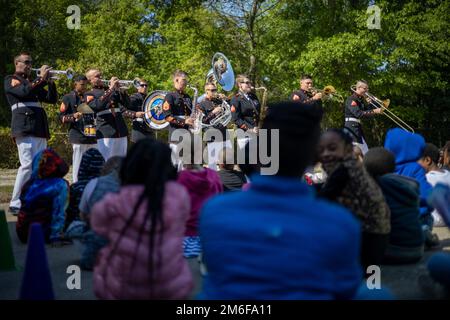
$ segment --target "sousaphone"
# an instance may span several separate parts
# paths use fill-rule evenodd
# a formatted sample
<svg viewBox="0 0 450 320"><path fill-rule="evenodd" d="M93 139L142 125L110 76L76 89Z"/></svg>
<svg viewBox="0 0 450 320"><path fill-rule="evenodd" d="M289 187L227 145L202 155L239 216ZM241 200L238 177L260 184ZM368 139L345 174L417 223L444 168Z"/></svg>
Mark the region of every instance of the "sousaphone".
<svg viewBox="0 0 450 320"><path fill-rule="evenodd" d="M234 86L235 80L234 72L230 62L227 58L223 53L218 52L213 55L212 61L212 67L207 74L206 78L207 82L215 82L221 86L224 91L232 91Z"/></svg>

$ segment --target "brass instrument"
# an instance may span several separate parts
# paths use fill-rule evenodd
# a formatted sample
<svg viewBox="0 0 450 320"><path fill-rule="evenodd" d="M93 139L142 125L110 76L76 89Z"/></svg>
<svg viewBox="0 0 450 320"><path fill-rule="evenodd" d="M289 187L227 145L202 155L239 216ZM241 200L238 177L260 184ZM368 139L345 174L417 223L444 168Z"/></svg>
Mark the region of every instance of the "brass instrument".
<svg viewBox="0 0 450 320"><path fill-rule="evenodd" d="M322 90L314 88L311 88L310 92L312 96L318 93L322 93L322 101L334 100L339 103L344 103L344 99L342 95L337 92L335 88L331 85L327 85Z"/></svg>
<svg viewBox="0 0 450 320"><path fill-rule="evenodd" d="M59 80L59 77L55 75L64 75L70 80L74 77L75 73L73 69L69 68L66 70L55 70L51 69L49 70L50 78L51 79L55 80ZM31 70L36 72L37 76L39 77L41 76L41 72L40 68L32 68Z"/></svg>
<svg viewBox="0 0 450 320"><path fill-rule="evenodd" d="M371 94L367 92L363 95L369 105L371 105L376 108L380 108L382 110L382 114L384 115L392 121L399 127L404 130L408 132L415 133L414 129L402 119L390 110L387 108L390 104L390 99L382 100ZM351 86L351 91L356 93L356 85Z"/></svg>
<svg viewBox="0 0 450 320"><path fill-rule="evenodd" d="M212 67L207 74L206 79L209 82L215 82L219 84L224 91L229 91L233 90L234 86L235 80L234 72L230 62L224 54L218 52L213 55L212 64L211 62ZM214 118L210 120L209 124L202 124L203 127L212 127L216 125L221 124L224 128L228 125L232 118L231 107L225 99L221 98L222 102L221 106L222 110L216 114Z"/></svg>
<svg viewBox="0 0 450 320"><path fill-rule="evenodd" d="M187 87L191 88L194 92L194 97L192 102L192 106L190 118L193 119L193 124L191 129L190 127L190 131L194 134L198 134L201 133L203 124L202 121L203 117L203 113L199 110L198 110L196 104L197 106L198 89L187 83Z"/></svg>
<svg viewBox="0 0 450 320"><path fill-rule="evenodd" d="M132 87L130 86L134 86L137 90L140 86L140 82L138 78L133 79L135 80L118 80L119 85L120 89L128 89ZM108 87L110 82L110 80L102 79L100 80L103 82L104 86Z"/></svg>

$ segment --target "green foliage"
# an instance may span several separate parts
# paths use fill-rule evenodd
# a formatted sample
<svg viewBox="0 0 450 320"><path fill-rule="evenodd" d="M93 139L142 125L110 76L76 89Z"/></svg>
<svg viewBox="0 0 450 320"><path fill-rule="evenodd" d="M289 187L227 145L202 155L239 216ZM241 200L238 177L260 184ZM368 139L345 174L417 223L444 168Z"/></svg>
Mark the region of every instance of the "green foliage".
<svg viewBox="0 0 450 320"><path fill-rule="evenodd" d="M81 74L91 67L102 69L104 78L116 76L122 79L147 78L151 90L171 88L171 74L176 68L189 72L191 84L197 87L201 93L206 74L211 67L211 58L215 52L223 52L231 61L236 73L250 73L257 86L267 86L269 102L284 99L297 87L301 73L312 73L317 89L332 84L344 97L350 94L350 87L360 77L369 81L370 89L377 97L391 99L391 109L430 141L440 146L450 137L448 84L449 64L449 22L450 0L417 1L409 0L375 2L381 9L381 30L367 29L367 8L372 1L326 0L204 0L189 1L153 0L115 0L77 1L81 9L81 30L69 30L66 25L66 7L74 3L68 0L55 0L50 3L42 0L0 0L3 9L0 13L1 26L0 39L5 45L0 46L0 76L13 72L12 58L22 50L30 51L38 65L46 63L63 70L71 67ZM387 129L394 125L391 121L382 116L364 123L370 145L380 145ZM343 126L342 105L331 104L327 106L323 127ZM46 106L52 132L63 138L66 131L58 122L56 106ZM9 127L10 115L3 92L0 92L0 125ZM61 95L71 90L71 83L63 79L57 83Z"/></svg>

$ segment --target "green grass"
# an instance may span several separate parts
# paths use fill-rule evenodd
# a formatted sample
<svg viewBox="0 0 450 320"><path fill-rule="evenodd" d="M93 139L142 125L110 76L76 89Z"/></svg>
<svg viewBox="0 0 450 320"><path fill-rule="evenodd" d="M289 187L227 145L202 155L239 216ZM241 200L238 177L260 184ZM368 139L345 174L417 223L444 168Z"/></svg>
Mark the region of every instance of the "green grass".
<svg viewBox="0 0 450 320"><path fill-rule="evenodd" d="M0 186L0 203L10 202L8 201L10 201L14 186Z"/></svg>

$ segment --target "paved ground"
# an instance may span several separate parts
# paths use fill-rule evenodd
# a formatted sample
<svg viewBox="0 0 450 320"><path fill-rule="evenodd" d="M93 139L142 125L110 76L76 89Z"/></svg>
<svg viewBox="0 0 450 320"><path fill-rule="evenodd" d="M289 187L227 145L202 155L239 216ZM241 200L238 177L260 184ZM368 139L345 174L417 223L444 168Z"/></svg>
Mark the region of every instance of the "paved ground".
<svg viewBox="0 0 450 320"><path fill-rule="evenodd" d="M54 292L56 299L69 300L79 299L84 300L91 300L95 299L92 282L92 272L81 270L81 290L74 289L70 291L67 287L67 279L71 275L67 273L67 268L71 265L77 265L79 262L79 252L76 245L68 245L63 247L56 247L46 246L46 251L50 267ZM8 272L0 272L0 300L4 300L17 299L19 295L27 251L27 246L21 243L18 239L15 233L15 218L8 214L8 222L16 263L20 270ZM196 286L192 294L192 298L197 294L201 286L201 278L197 260L191 259L188 261L195 279Z"/></svg>
<svg viewBox="0 0 450 320"><path fill-rule="evenodd" d="M450 253L450 231L446 228L434 228L441 241L443 247L433 252L427 252L421 262L412 265L394 266L381 266L381 282L383 287L388 287L398 299L449 299L450 297L444 289L430 278L426 269L426 262L433 253L439 251L446 251ZM66 283L67 279L70 275L66 273L68 266L78 264L79 253L75 244L58 248L48 246L46 249L51 271L54 291L56 299L95 299L92 288L92 272L81 271L81 290L68 290ZM17 299L23 273L20 269L19 271L0 272L0 299ZM15 233L15 224L16 218L7 213L7 218L17 266L22 269L25 264L25 260L27 247L19 242ZM0 199L1 197L0 209L7 211L8 203L4 200L9 198L9 194L15 177L15 170L5 171L0 169ZM195 280L196 287L192 294L193 298L201 287L201 279L197 261L189 261ZM66 177L70 179L70 174Z"/></svg>

